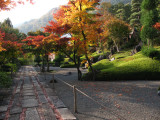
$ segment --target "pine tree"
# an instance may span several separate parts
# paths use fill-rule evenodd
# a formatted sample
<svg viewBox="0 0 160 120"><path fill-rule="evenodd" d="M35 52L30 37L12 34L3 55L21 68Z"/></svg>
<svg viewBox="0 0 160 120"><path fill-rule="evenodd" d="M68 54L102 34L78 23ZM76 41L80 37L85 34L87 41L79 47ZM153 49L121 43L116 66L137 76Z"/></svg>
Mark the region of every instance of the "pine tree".
<svg viewBox="0 0 160 120"><path fill-rule="evenodd" d="M141 6L142 0L132 0L131 3L131 13L132 13L130 17L130 24L133 28L134 27L139 30L141 27L140 19L141 15Z"/></svg>
<svg viewBox="0 0 160 120"><path fill-rule="evenodd" d="M156 24L157 21L158 23L158 13L157 9L156 9L158 5L158 1L156 0L143 0L141 7L142 11L141 21L143 28L141 32L141 38L143 41L143 42L148 44L148 48L152 43L152 42L155 38L157 35L157 30L152 26Z"/></svg>

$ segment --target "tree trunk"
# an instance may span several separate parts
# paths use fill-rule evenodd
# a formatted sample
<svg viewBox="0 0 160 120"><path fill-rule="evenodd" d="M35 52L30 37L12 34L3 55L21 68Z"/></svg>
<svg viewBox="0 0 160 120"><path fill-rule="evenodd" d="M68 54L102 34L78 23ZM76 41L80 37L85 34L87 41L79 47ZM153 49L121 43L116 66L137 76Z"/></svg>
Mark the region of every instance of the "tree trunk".
<svg viewBox="0 0 160 120"><path fill-rule="evenodd" d="M115 47L116 45L117 52L121 52L119 50L118 44L114 41Z"/></svg>
<svg viewBox="0 0 160 120"><path fill-rule="evenodd" d="M77 56L77 60L78 62L77 66L78 76L78 80L82 80L82 73L80 69L80 63L81 65L80 60L80 56Z"/></svg>
<svg viewBox="0 0 160 120"><path fill-rule="evenodd" d="M92 79L94 82L96 78L95 72L92 66L90 59L88 57L87 52L85 56L88 62L90 68L92 72L92 76L93 74Z"/></svg>
<svg viewBox="0 0 160 120"><path fill-rule="evenodd" d="M150 46L150 39L147 39L148 49Z"/></svg>
<svg viewBox="0 0 160 120"><path fill-rule="evenodd" d="M45 68L44 61L44 57L43 55L42 61L42 65L41 72L45 72Z"/></svg>
<svg viewBox="0 0 160 120"><path fill-rule="evenodd" d="M49 70L49 62L48 55L46 55L47 68L47 72L49 72L50 68Z"/></svg>

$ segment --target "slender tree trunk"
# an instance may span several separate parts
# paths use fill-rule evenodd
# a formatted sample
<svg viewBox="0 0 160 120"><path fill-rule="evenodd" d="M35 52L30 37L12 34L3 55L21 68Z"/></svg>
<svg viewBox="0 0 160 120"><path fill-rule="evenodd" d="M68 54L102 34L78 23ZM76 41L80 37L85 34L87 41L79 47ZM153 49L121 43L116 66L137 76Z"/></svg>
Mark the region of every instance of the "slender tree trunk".
<svg viewBox="0 0 160 120"><path fill-rule="evenodd" d="M115 47L116 45L117 52L121 52L119 50L118 44L114 41Z"/></svg>
<svg viewBox="0 0 160 120"><path fill-rule="evenodd" d="M150 46L150 39L147 39L148 49Z"/></svg>
<svg viewBox="0 0 160 120"><path fill-rule="evenodd" d="M42 58L42 65L41 72L45 72L45 68L44 61L44 55Z"/></svg>
<svg viewBox="0 0 160 120"><path fill-rule="evenodd" d="M49 72L50 68L49 70L49 62L48 55L46 55L47 68L47 72Z"/></svg>
<svg viewBox="0 0 160 120"><path fill-rule="evenodd" d="M82 73L80 69L80 56L77 56L78 63L77 66L78 76L78 80L82 80Z"/></svg>
<svg viewBox="0 0 160 120"><path fill-rule="evenodd" d="M78 80L82 80L82 73L80 69L80 57L78 55L77 58L78 64L76 61L76 54L75 56L76 52L74 50L74 58L70 57L69 53L68 55L67 52L65 50L61 49L63 53L73 61L77 69L78 75Z"/></svg>

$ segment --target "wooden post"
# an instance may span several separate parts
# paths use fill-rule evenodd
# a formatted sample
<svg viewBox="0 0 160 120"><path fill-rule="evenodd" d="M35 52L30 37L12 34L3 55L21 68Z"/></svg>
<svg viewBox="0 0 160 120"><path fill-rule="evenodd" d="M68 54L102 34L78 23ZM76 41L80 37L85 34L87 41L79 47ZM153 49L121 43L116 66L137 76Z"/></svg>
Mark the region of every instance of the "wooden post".
<svg viewBox="0 0 160 120"><path fill-rule="evenodd" d="M54 73L53 76L53 88L55 88L54 83Z"/></svg>
<svg viewBox="0 0 160 120"><path fill-rule="evenodd" d="M77 87L73 86L73 90L74 98L74 112L77 113L78 113L77 108L77 99L76 88Z"/></svg>

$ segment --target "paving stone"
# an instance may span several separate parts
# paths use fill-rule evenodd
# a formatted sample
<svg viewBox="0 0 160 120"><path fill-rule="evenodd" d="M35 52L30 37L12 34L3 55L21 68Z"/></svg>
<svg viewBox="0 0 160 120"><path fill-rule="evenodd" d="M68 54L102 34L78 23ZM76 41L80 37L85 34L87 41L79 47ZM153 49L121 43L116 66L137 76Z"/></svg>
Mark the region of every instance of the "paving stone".
<svg viewBox="0 0 160 120"><path fill-rule="evenodd" d="M0 107L1 106L9 105L10 101L11 100L6 99L8 100L4 100L0 103Z"/></svg>
<svg viewBox="0 0 160 120"><path fill-rule="evenodd" d="M76 117L66 108L60 108L56 110L60 113L60 114L63 120L76 120Z"/></svg>
<svg viewBox="0 0 160 120"><path fill-rule="evenodd" d="M14 98L13 102L13 106L19 106L20 104L20 99L18 98Z"/></svg>
<svg viewBox="0 0 160 120"><path fill-rule="evenodd" d="M39 84L38 83L34 83L34 86L39 86Z"/></svg>
<svg viewBox="0 0 160 120"><path fill-rule="evenodd" d="M34 107L38 106L38 101L35 99L26 99L22 100L22 106L23 108L26 107L24 108Z"/></svg>
<svg viewBox="0 0 160 120"><path fill-rule="evenodd" d="M38 96L41 103L47 103L48 102L45 96L44 95L40 95Z"/></svg>
<svg viewBox="0 0 160 120"><path fill-rule="evenodd" d="M23 96L23 99L36 99L36 97L34 96Z"/></svg>
<svg viewBox="0 0 160 120"><path fill-rule="evenodd" d="M26 117L25 120L40 120L40 118L36 109L37 108L33 108L31 109L27 109L26 113Z"/></svg>
<svg viewBox="0 0 160 120"><path fill-rule="evenodd" d="M42 105L42 109L45 119L46 120L57 120L55 115L53 111L49 106L48 104L44 104Z"/></svg>
<svg viewBox="0 0 160 120"><path fill-rule="evenodd" d="M21 95L26 96L34 96L36 94L34 93L24 93Z"/></svg>
<svg viewBox="0 0 160 120"><path fill-rule="evenodd" d="M17 88L15 93L18 94L16 93L20 93L20 88Z"/></svg>
<svg viewBox="0 0 160 120"><path fill-rule="evenodd" d="M55 107L58 108L66 108L66 107L62 101L56 96L49 96L49 98L52 102L52 105L53 103Z"/></svg>
<svg viewBox="0 0 160 120"><path fill-rule="evenodd" d="M10 113L11 114L17 114L22 112L22 108L18 106L15 106L11 108Z"/></svg>
<svg viewBox="0 0 160 120"><path fill-rule="evenodd" d="M24 85L23 88L23 90L26 90L33 89L33 86L31 85Z"/></svg>
<svg viewBox="0 0 160 120"><path fill-rule="evenodd" d="M25 90L27 89L25 89L21 92L26 93L34 93L34 90L32 89L27 90L29 89Z"/></svg>
<svg viewBox="0 0 160 120"><path fill-rule="evenodd" d="M6 116L5 111L4 113L0 113L0 120L4 120L5 118L5 114Z"/></svg>
<svg viewBox="0 0 160 120"><path fill-rule="evenodd" d="M20 120L20 114L13 114L15 115L11 115L8 120Z"/></svg>
<svg viewBox="0 0 160 120"><path fill-rule="evenodd" d="M41 87L40 86L36 86L36 90L38 91L42 91Z"/></svg>
<svg viewBox="0 0 160 120"><path fill-rule="evenodd" d="M6 106L0 106L0 114L2 112L6 112L8 108L8 105L4 105Z"/></svg>
<svg viewBox="0 0 160 120"><path fill-rule="evenodd" d="M41 91L37 91L38 93L38 95L43 95L44 94L42 90Z"/></svg>
<svg viewBox="0 0 160 120"><path fill-rule="evenodd" d="M48 95L51 96L56 96L56 92L52 89L51 88L47 88L45 89Z"/></svg>

